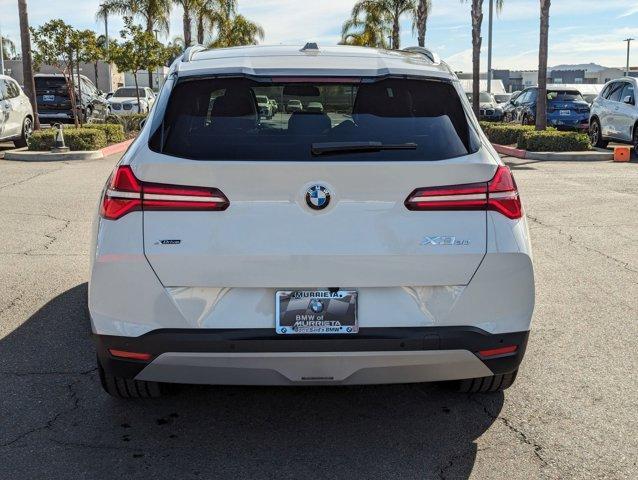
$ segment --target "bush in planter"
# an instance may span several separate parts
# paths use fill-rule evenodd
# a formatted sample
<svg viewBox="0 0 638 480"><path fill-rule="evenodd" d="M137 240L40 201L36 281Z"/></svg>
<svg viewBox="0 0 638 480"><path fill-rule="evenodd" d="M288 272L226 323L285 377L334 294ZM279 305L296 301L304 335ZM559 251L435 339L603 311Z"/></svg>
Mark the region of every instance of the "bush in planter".
<svg viewBox="0 0 638 480"><path fill-rule="evenodd" d="M493 124L485 125L483 122L481 125L485 134L492 143L503 145L510 145L517 144L522 134L526 132L532 131L536 128L532 126L513 124Z"/></svg>
<svg viewBox="0 0 638 480"><path fill-rule="evenodd" d="M591 144L587 135L583 133L571 132L563 132L552 129L543 131L532 131L523 133L517 147L535 152L556 152L579 151L586 151L591 149Z"/></svg>
<svg viewBox="0 0 638 480"><path fill-rule="evenodd" d="M122 126L126 134L133 132L139 131L141 128L140 124L143 119L147 118L147 114L132 114L130 115L122 115L124 116L112 115L108 116L106 120L108 124L118 124Z"/></svg>
<svg viewBox="0 0 638 480"><path fill-rule="evenodd" d="M84 128L77 128L71 127L63 131L66 146L73 151L88 150L97 150L106 147L107 143L105 131L94 128L82 127ZM31 151L49 151L54 145L57 129L52 128L50 129L40 130L33 132L28 141L28 149Z"/></svg>
<svg viewBox="0 0 638 480"><path fill-rule="evenodd" d="M87 124L86 128L96 129L104 131L106 135L107 144L118 143L126 140L123 126L118 124L112 124L108 123L102 124L92 124Z"/></svg>

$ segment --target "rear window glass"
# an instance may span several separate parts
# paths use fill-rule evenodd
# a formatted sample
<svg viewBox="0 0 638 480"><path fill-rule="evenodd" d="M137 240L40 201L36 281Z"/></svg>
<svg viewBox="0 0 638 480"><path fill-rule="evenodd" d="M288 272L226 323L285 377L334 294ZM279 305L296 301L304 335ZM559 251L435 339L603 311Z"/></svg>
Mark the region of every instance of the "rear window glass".
<svg viewBox="0 0 638 480"><path fill-rule="evenodd" d="M453 86L443 82L424 80L389 79L368 83L355 79L322 81L295 79L263 82L245 78L209 78L182 81L173 88L162 122L151 137L150 146L155 151L185 158L205 160L271 160L300 161L325 159L326 154L332 160L437 160L467 155L479 147L474 131L469 126L461 102ZM270 109L258 108L263 98L275 100L277 105Z"/></svg>
<svg viewBox="0 0 638 480"><path fill-rule="evenodd" d="M64 77L35 77L35 83L36 89L55 89L66 88L66 82Z"/></svg>
<svg viewBox="0 0 638 480"><path fill-rule="evenodd" d="M145 90L140 88L136 94L136 88L120 88L114 93L113 97L136 97L139 92L139 96L145 96Z"/></svg>
<svg viewBox="0 0 638 480"><path fill-rule="evenodd" d="M553 101L551 100L562 101L584 101L584 100L580 92L576 91L548 91L547 96L548 100Z"/></svg>

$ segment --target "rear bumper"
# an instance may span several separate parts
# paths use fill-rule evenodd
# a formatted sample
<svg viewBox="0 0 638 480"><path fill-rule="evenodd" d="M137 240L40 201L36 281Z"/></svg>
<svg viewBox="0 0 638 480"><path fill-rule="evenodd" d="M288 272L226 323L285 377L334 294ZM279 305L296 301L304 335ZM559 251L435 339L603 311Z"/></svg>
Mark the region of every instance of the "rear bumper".
<svg viewBox="0 0 638 480"><path fill-rule="evenodd" d="M94 335L101 364L108 373L126 378L173 383L254 385L334 384L371 384L439 381L481 377L514 371L520 364L524 355L529 331L493 335L475 327L405 327L401 328L366 328L352 336L301 336L294 338L276 335L271 329L218 330L206 329L160 329L138 337ZM127 360L111 356L109 349L151 354L151 361ZM510 345L518 346L514 353L483 359L478 351Z"/></svg>

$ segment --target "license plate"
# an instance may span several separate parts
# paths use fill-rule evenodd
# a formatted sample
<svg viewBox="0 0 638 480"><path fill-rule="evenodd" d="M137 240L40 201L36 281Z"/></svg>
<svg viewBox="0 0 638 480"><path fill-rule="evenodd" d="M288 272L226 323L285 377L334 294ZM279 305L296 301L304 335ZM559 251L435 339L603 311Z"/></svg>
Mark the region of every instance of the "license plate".
<svg viewBox="0 0 638 480"><path fill-rule="evenodd" d="M560 110L559 114L562 116L567 116L571 115L571 110Z"/></svg>
<svg viewBox="0 0 638 480"><path fill-rule="evenodd" d="M276 291L276 333L281 334L353 334L358 332L357 309L357 292L346 290L332 291L316 290Z"/></svg>
<svg viewBox="0 0 638 480"><path fill-rule="evenodd" d="M43 95L43 101L52 102L55 100L55 95Z"/></svg>

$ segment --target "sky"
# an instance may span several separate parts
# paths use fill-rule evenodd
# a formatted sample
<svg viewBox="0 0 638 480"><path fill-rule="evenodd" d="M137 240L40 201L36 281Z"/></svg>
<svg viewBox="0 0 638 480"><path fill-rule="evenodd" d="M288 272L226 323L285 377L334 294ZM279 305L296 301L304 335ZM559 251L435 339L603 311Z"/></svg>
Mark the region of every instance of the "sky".
<svg viewBox="0 0 638 480"><path fill-rule="evenodd" d="M624 67L626 60L626 44L622 39L636 37L630 63L638 67L638 0L553 0L550 13L549 65L588 63L592 62L612 67ZM308 41L316 41L320 45L334 45L339 41L342 22L349 16L354 0L238 0L239 12L262 26L266 31L265 44L303 44ZM494 18L493 53L493 68L536 69L538 61L539 0L505 0L504 10ZM426 46L434 50L457 71L471 71L471 27L469 3L463 3L459 0L432 0L433 7L428 22ZM77 28L91 28L103 34L103 24L96 22L94 15L101 0L28 0L29 19L32 26L37 26L53 18L61 18ZM19 46L19 30L17 0L0 0L0 29ZM405 47L417 44L412 28L412 20L406 16L402 21L401 44ZM172 13L170 31L167 38L182 34L182 11L176 6ZM487 33L487 6L490 0L484 0L482 72L486 69ZM117 34L123 25L122 18L112 18L109 27L110 35Z"/></svg>

